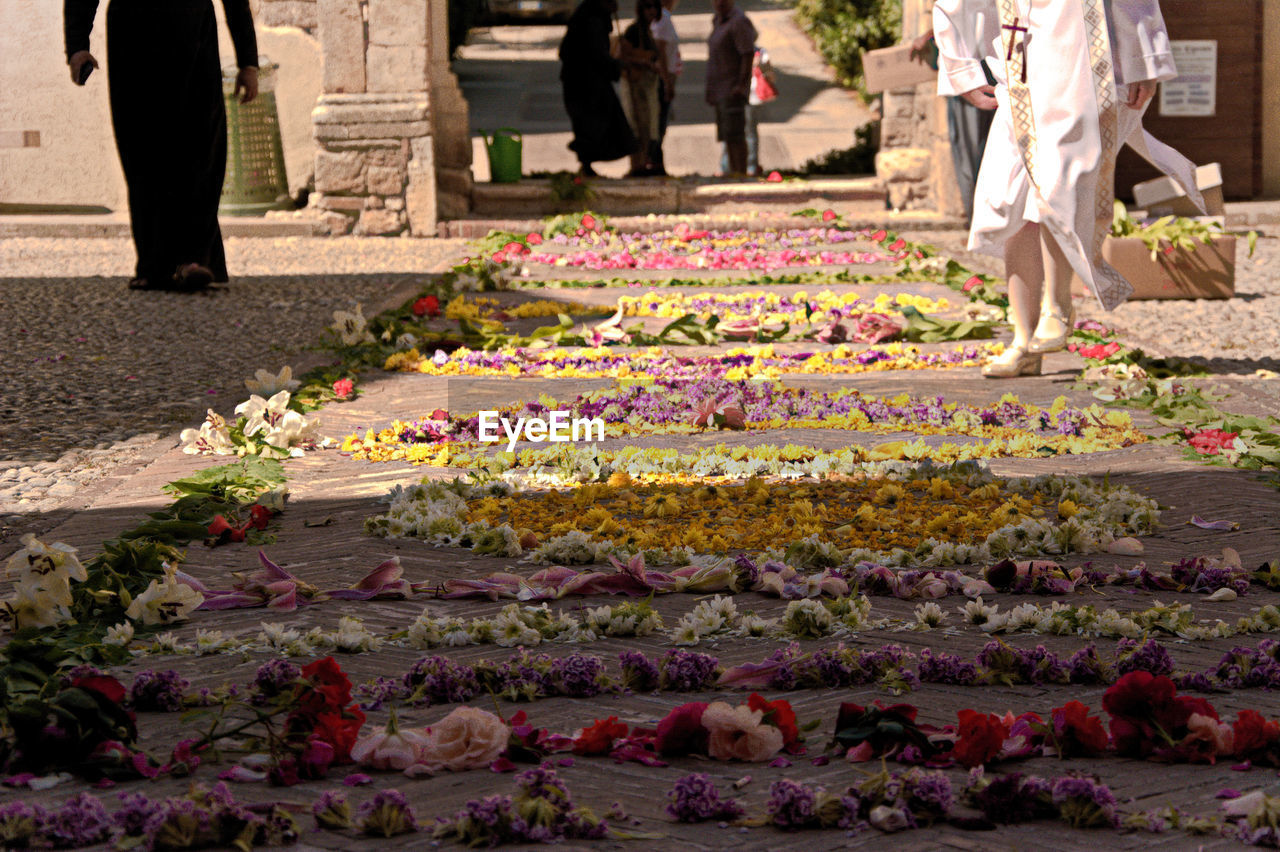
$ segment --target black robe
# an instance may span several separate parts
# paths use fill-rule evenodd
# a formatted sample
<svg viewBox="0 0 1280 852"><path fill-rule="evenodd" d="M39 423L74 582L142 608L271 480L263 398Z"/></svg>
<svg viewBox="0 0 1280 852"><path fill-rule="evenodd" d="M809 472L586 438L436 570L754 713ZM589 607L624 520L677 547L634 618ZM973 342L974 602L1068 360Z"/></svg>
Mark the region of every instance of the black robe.
<svg viewBox="0 0 1280 852"><path fill-rule="evenodd" d="M226 122L215 15L211 0L111 0L107 10L107 71L114 132L128 191L131 225L138 259L136 275L157 283L171 280L177 267L191 262L205 265L213 272L215 281L227 281L226 263L217 215L225 174L227 149ZM222 0L239 67L258 66L256 37L248 0ZM99 0L64 0L64 25L67 56L87 49Z"/></svg>
<svg viewBox="0 0 1280 852"><path fill-rule="evenodd" d="M614 160L631 155L637 144L612 83L620 78L620 64L610 56L609 42L612 25L610 14L595 0L582 0L570 19L559 52L564 101L571 121L574 139L569 146L583 163Z"/></svg>

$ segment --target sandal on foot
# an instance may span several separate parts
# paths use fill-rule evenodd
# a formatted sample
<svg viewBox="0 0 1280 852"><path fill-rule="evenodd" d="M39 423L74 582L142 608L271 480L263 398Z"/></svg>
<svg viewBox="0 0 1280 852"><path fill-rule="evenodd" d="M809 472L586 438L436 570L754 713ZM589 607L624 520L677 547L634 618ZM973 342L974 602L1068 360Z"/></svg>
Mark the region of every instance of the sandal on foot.
<svg viewBox="0 0 1280 852"><path fill-rule="evenodd" d="M999 357L990 361L981 368L982 376L989 378L1008 378L1026 375L1040 375L1042 367L1042 356L1037 353L1031 353L1024 347L1010 347Z"/></svg>
<svg viewBox="0 0 1280 852"><path fill-rule="evenodd" d="M1068 315L1046 312L1042 313L1034 335L1027 348L1030 353L1048 353L1061 351L1066 348L1067 342L1074 330L1076 314L1073 308Z"/></svg>

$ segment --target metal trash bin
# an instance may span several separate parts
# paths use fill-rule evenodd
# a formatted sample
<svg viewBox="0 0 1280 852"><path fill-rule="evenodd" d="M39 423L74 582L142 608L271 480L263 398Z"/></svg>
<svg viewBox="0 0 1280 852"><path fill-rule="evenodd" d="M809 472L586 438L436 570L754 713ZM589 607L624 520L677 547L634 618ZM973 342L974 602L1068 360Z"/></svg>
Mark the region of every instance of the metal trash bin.
<svg viewBox="0 0 1280 852"><path fill-rule="evenodd" d="M235 95L236 67L231 66L223 68L223 85L227 122L228 147L225 179L219 209L220 214L234 216L259 216L270 210L292 209L294 200L290 197L274 89L277 65L264 59L259 70L259 95L248 104L241 104Z"/></svg>

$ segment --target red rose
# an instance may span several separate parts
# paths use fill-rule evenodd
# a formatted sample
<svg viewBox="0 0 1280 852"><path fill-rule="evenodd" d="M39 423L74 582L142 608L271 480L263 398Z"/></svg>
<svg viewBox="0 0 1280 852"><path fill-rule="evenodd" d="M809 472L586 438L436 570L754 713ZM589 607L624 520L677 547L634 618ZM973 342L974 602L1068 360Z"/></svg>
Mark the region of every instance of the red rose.
<svg viewBox="0 0 1280 852"><path fill-rule="evenodd" d="M675 708L657 724L655 739L655 747L660 754L668 756L674 755L707 754L708 731L701 725L701 718L708 705L704 702L691 702Z"/></svg>
<svg viewBox="0 0 1280 852"><path fill-rule="evenodd" d="M953 749L952 755L955 760L968 769L983 765L997 756L1000 752L1009 733L1009 728L1001 718L993 714L983 714L965 708L958 713L958 727L959 737Z"/></svg>
<svg viewBox="0 0 1280 852"><path fill-rule="evenodd" d="M581 226L587 230L596 230L597 222L593 216L589 214L583 214L581 221Z"/></svg>
<svg viewBox="0 0 1280 852"><path fill-rule="evenodd" d="M887 247L891 251L899 251L906 247L906 241L901 238L899 238Z"/></svg>
<svg viewBox="0 0 1280 852"><path fill-rule="evenodd" d="M1216 429L1205 429L1193 435L1188 439L1188 443L1195 449L1197 453L1208 455L1217 455L1223 449L1230 449L1239 433Z"/></svg>
<svg viewBox="0 0 1280 852"><path fill-rule="evenodd" d="M1268 720L1256 711L1246 709L1239 712L1233 727L1236 756L1247 757L1270 748L1280 739L1280 724Z"/></svg>
<svg viewBox="0 0 1280 852"><path fill-rule="evenodd" d="M429 420L441 420L446 421L449 419L449 415L447 411L443 409L436 409L431 412Z"/></svg>
<svg viewBox="0 0 1280 852"><path fill-rule="evenodd" d="M540 245L544 241L540 233L532 232L526 236L526 242L530 245Z"/></svg>
<svg viewBox="0 0 1280 852"><path fill-rule="evenodd" d="M1099 360L1105 360L1120 351L1120 344L1114 342L1104 344L1096 344L1078 349L1078 354L1085 358Z"/></svg>
<svg viewBox="0 0 1280 852"><path fill-rule="evenodd" d="M527 251L527 249L521 242L512 241L504 245L503 251L512 256L518 256Z"/></svg>
<svg viewBox="0 0 1280 852"><path fill-rule="evenodd" d="M612 749L614 740L624 737L628 734L628 726L624 723L618 723L616 715L604 720L596 720L593 725L582 730L581 734L576 738L573 744L572 753L584 756L608 754Z"/></svg>
<svg viewBox="0 0 1280 852"><path fill-rule="evenodd" d="M340 764L351 762L350 751L358 737L359 731L365 720L365 714L357 708L351 707L342 714L334 713L322 713L315 717L312 737L330 745L333 749L332 762Z"/></svg>
<svg viewBox="0 0 1280 852"><path fill-rule="evenodd" d="M780 173L776 170L770 172L766 178L766 182L781 182L783 179Z"/></svg>
<svg viewBox="0 0 1280 852"><path fill-rule="evenodd" d="M975 275L966 280L962 287L963 291L968 292L983 284L983 280L979 275Z"/></svg>
<svg viewBox="0 0 1280 852"><path fill-rule="evenodd" d="M441 311L438 298L434 295L428 295L420 298L414 302L411 311L416 316L427 316L431 318L438 317Z"/></svg>
<svg viewBox="0 0 1280 852"><path fill-rule="evenodd" d="M1106 750L1108 740L1108 736L1099 718L1089 716L1089 709L1079 701L1072 701L1052 711L1053 731L1061 757L1084 756L1094 756Z"/></svg>
<svg viewBox="0 0 1280 852"><path fill-rule="evenodd" d="M114 704L122 704L126 691L122 684L116 679L107 675L87 675L75 679L71 684L72 688L77 688L96 693Z"/></svg>
<svg viewBox="0 0 1280 852"><path fill-rule="evenodd" d="M888 232L884 230L879 230L871 235L871 239L876 242L882 242L888 237Z"/></svg>
<svg viewBox="0 0 1280 852"><path fill-rule="evenodd" d="M312 689L321 694L329 705L329 709L338 712L351 703L351 683L334 658L330 656L313 662L302 669L302 679L309 684Z"/></svg>
<svg viewBox="0 0 1280 852"><path fill-rule="evenodd" d="M491 256L491 260L497 264L502 264L506 262L507 256L505 252L501 251L496 251Z"/></svg>
<svg viewBox="0 0 1280 852"><path fill-rule="evenodd" d="M822 212L822 220L825 222L829 222L834 220L837 218L837 214L831 209L827 209Z"/></svg>
<svg viewBox="0 0 1280 852"><path fill-rule="evenodd" d="M332 388L335 395L338 399L347 399L353 392L354 388L354 384L352 380L348 378L342 378L333 383Z"/></svg>
<svg viewBox="0 0 1280 852"><path fill-rule="evenodd" d="M784 749L789 750L800 744L800 737L796 714L788 701L781 699L770 702L754 692L749 698L747 702L750 709L764 712L763 721L778 728L784 737Z"/></svg>
<svg viewBox="0 0 1280 852"><path fill-rule="evenodd" d="M251 518L248 525L259 530L265 530L269 521L274 515L272 510L260 504L255 504L249 508Z"/></svg>
<svg viewBox="0 0 1280 852"><path fill-rule="evenodd" d="M1103 699L1103 709L1111 715L1131 720L1142 720L1150 718L1154 708L1164 706L1172 701L1176 693L1176 686L1168 677L1144 671L1135 671L1124 675L1105 691Z"/></svg>

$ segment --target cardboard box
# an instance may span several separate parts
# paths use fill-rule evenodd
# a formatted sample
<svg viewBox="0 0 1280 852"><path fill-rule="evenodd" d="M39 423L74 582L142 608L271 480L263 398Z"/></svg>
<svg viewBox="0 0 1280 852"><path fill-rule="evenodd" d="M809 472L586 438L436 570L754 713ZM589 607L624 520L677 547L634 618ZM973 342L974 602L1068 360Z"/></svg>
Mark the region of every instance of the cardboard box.
<svg viewBox="0 0 1280 852"><path fill-rule="evenodd" d="M1118 238L1109 236L1103 244L1102 256L1135 287L1131 300L1178 299L1219 299L1233 297L1234 291L1236 237L1229 235L1215 236L1211 244L1196 243L1194 249L1176 249L1168 253L1161 251L1153 261L1146 243L1135 237ZM1084 283L1075 276L1071 287L1076 295L1086 294Z"/></svg>
<svg viewBox="0 0 1280 852"><path fill-rule="evenodd" d="M1183 190L1172 178L1166 176L1134 185L1133 192L1136 206L1146 209L1149 215L1156 217L1170 215L1197 217L1202 215ZM1196 173L1197 186L1202 193L1206 205L1205 216L1225 216L1222 173L1219 163L1211 163L1197 168Z"/></svg>
<svg viewBox="0 0 1280 852"><path fill-rule="evenodd" d="M936 65L937 47L931 40L924 51L913 51L911 44L906 43L862 53L862 61L867 92L872 94L895 89L913 87L922 83L935 82L938 74Z"/></svg>

